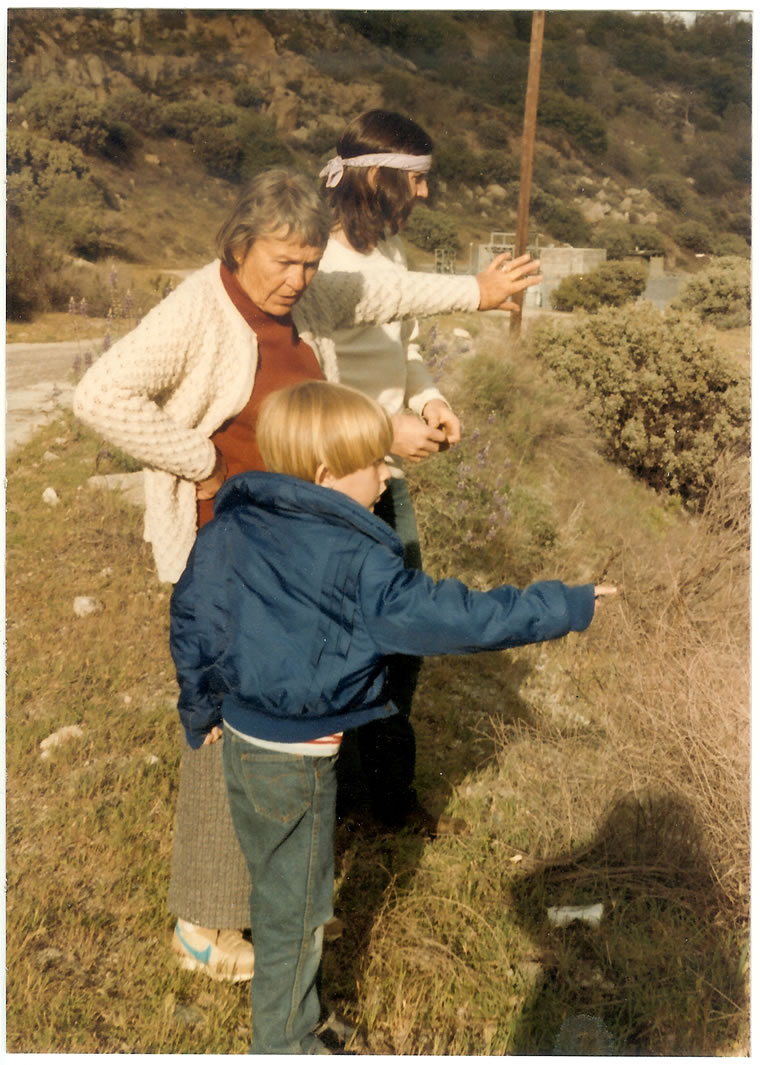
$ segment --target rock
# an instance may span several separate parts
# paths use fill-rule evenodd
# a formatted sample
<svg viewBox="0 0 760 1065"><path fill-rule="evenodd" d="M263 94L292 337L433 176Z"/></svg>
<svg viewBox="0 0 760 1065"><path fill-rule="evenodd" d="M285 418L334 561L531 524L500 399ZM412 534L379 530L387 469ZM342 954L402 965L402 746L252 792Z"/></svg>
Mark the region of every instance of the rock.
<svg viewBox="0 0 760 1065"><path fill-rule="evenodd" d="M144 162L154 165L160 166L160 159L158 155L148 153L143 156Z"/></svg>
<svg viewBox="0 0 760 1065"><path fill-rule="evenodd" d="M296 129L298 122L298 114L300 103L298 96L290 90L277 87L274 92L266 113L274 117L278 132L291 132Z"/></svg>
<svg viewBox="0 0 760 1065"><path fill-rule="evenodd" d="M486 195L496 202L502 202L506 200L508 195L507 190L502 186L493 182L486 187Z"/></svg>
<svg viewBox="0 0 760 1065"><path fill-rule="evenodd" d="M564 906L547 908L547 914L550 924L555 927L564 928L575 921L579 921L586 924L595 930L599 928L604 908L602 902L591 905L581 906Z"/></svg>
<svg viewBox="0 0 760 1065"><path fill-rule="evenodd" d="M206 1019L204 1013L197 1006L191 1005L177 1004L174 1009L173 1017L175 1022L181 1025L188 1026L204 1025Z"/></svg>
<svg viewBox="0 0 760 1065"><path fill-rule="evenodd" d="M104 608L102 602L90 596L76 596L73 602L73 608L74 614L78 617L84 617L101 612Z"/></svg>
<svg viewBox="0 0 760 1065"><path fill-rule="evenodd" d="M564 1020L556 1039L553 1054L560 1056L611 1056L615 1053L614 1042L611 1035L600 1018L590 1015L580 1014Z"/></svg>
<svg viewBox="0 0 760 1065"><path fill-rule="evenodd" d="M42 498L43 502L51 506L55 506L60 503L60 499L54 488L48 487L43 491Z"/></svg>
<svg viewBox="0 0 760 1065"><path fill-rule="evenodd" d="M106 75L106 71L102 61L97 55L88 55L85 59L86 67L93 86L98 87L103 85Z"/></svg>
<svg viewBox="0 0 760 1065"><path fill-rule="evenodd" d="M458 327L453 329L453 335L456 337L469 340L472 339L471 334L467 330L463 328Z"/></svg>
<svg viewBox="0 0 760 1065"><path fill-rule="evenodd" d="M585 220L592 224L605 218L609 213L611 209L608 203L592 202L582 202L580 205Z"/></svg>
<svg viewBox="0 0 760 1065"><path fill-rule="evenodd" d="M53 461L58 461L60 458L60 456L54 452L47 450L43 455L43 460L48 462Z"/></svg>
<svg viewBox="0 0 760 1065"><path fill-rule="evenodd" d="M64 956L62 951L54 947L48 947L37 951L36 956L38 964L42 970L61 961Z"/></svg>
<svg viewBox="0 0 760 1065"><path fill-rule="evenodd" d="M68 725L60 728L45 739L41 741L40 746L41 754L40 756L43 760L49 758L53 750L63 744L75 739L81 739L84 735L83 729L78 725Z"/></svg>
<svg viewBox="0 0 760 1065"><path fill-rule="evenodd" d="M95 488L120 491L126 502L141 506L145 503L143 472L139 471L134 473L122 473L93 475L88 480L88 487Z"/></svg>

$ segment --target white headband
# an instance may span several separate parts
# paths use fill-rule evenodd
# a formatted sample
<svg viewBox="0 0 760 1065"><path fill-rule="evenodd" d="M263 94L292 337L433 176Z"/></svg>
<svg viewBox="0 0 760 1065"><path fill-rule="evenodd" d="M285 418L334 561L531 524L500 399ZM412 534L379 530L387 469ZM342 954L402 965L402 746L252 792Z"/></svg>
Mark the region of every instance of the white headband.
<svg viewBox="0 0 760 1065"><path fill-rule="evenodd" d="M339 184L345 167L364 167L383 166L408 171L427 172L431 169L432 155L412 155L396 153L378 153L347 158L343 159L337 155L326 164L318 176L326 178L326 187L333 188Z"/></svg>

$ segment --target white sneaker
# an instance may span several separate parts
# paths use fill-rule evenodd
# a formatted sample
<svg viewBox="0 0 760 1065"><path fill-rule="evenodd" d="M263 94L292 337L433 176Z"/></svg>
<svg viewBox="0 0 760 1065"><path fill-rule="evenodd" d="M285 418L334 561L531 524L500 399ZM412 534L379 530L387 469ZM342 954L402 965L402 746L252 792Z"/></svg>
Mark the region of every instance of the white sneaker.
<svg viewBox="0 0 760 1065"><path fill-rule="evenodd" d="M212 979L239 982L250 980L253 974L254 960L252 943L238 930L202 928L179 918L174 929L172 948L179 956L179 964L184 970L204 970Z"/></svg>

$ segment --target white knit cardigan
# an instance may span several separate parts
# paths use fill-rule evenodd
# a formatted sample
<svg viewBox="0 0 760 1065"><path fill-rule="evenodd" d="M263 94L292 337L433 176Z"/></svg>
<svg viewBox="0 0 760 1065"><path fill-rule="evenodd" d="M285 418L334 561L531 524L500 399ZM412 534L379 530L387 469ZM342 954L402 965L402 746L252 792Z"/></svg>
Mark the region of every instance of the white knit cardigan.
<svg viewBox="0 0 760 1065"><path fill-rule="evenodd" d="M101 435L145 465L145 539L151 543L159 580L176 583L184 568L197 532L195 482L210 476L216 460L211 434L243 408L251 393L258 362L257 337L226 294L217 259L189 277L92 366L74 391L74 413ZM332 332L337 328L456 311L477 310L480 291L475 277L390 272L370 278L352 273L318 274L291 312L301 338L312 347L328 380L339 380Z"/></svg>

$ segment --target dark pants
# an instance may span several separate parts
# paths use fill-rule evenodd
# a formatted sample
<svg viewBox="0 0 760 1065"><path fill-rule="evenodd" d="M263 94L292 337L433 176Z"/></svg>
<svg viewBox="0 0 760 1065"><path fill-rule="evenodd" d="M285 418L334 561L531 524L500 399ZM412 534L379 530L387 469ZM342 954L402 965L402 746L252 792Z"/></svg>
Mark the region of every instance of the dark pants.
<svg viewBox="0 0 760 1065"><path fill-rule="evenodd" d="M415 772L415 736L410 720L413 699L421 664L421 658L402 655L389 657L388 678L390 697L400 712L390 717L371 722L345 735L341 749L340 780L341 793L339 801L341 809L349 806L355 789L351 782L352 739L354 735L361 768L375 817L390 824L400 823L416 804L417 798L413 784ZM407 568L421 569L421 552L413 506L405 478L392 478L386 490L374 509L375 514L394 528L404 547L404 562Z"/></svg>

